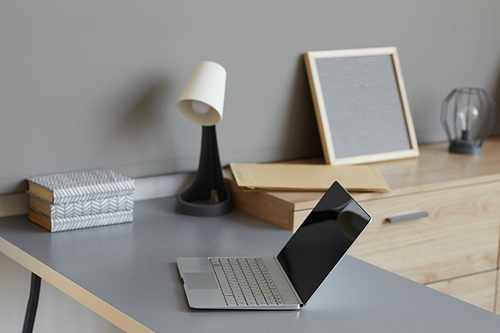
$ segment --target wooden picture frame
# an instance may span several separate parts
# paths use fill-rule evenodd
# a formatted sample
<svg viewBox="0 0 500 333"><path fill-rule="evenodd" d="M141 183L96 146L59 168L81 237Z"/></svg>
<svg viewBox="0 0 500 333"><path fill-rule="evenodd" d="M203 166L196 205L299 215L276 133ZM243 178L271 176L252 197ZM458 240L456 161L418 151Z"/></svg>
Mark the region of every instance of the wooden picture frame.
<svg viewBox="0 0 500 333"><path fill-rule="evenodd" d="M402 76L396 47L373 48L307 52L304 57L326 164L334 165L364 163L419 156L419 149Z"/></svg>

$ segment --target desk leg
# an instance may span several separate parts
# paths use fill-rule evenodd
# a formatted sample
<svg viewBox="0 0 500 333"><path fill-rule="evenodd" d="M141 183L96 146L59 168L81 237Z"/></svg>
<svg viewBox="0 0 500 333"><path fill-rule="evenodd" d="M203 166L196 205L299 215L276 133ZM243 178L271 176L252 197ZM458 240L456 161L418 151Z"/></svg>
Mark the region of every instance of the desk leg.
<svg viewBox="0 0 500 333"><path fill-rule="evenodd" d="M27 307L24 324L22 333L31 333L33 330L34 323L37 309L40 291L41 279L39 276L32 272L31 281L31 285L30 294Z"/></svg>

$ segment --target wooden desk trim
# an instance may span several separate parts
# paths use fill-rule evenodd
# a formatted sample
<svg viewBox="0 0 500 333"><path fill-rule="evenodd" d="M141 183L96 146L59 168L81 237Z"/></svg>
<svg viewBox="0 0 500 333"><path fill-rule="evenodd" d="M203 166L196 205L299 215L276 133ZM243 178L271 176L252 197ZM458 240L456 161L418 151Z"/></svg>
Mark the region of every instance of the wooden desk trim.
<svg viewBox="0 0 500 333"><path fill-rule="evenodd" d="M155 332L148 328L86 290L61 274L55 271L46 265L20 249L1 237L0 238L0 252L4 254L24 267L37 275L63 292L68 295L113 324L126 332Z"/></svg>

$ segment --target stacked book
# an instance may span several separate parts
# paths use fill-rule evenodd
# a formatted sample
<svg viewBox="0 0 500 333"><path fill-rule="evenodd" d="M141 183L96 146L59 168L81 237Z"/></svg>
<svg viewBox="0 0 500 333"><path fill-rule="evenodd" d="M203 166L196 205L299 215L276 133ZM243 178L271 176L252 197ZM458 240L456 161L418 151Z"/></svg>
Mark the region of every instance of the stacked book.
<svg viewBox="0 0 500 333"><path fill-rule="evenodd" d="M108 170L98 170L94 171L77 172L28 178L29 208L28 219L38 224L52 232L108 225L129 222L133 221L133 196L135 188L134 179L116 173Z"/></svg>

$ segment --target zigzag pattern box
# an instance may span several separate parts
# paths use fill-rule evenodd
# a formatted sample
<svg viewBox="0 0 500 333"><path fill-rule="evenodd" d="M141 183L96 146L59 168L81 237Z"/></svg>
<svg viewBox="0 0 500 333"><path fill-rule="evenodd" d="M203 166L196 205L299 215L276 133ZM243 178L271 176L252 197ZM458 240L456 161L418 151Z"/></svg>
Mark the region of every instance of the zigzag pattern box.
<svg viewBox="0 0 500 333"><path fill-rule="evenodd" d="M76 172L28 178L28 193L30 194L28 218L52 232L108 225L133 221L133 195L135 188L134 179L121 175L109 170L96 170L92 171Z"/></svg>
<svg viewBox="0 0 500 333"><path fill-rule="evenodd" d="M55 218L66 218L85 215L92 215L102 213L107 213L116 211L133 210L134 203L132 195L121 196L80 202L75 202L59 204L53 204L41 198L34 195L30 195L29 202L29 207L34 210L42 213L48 217Z"/></svg>

